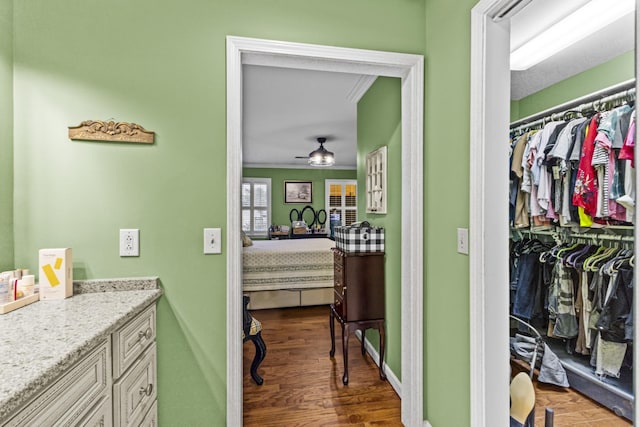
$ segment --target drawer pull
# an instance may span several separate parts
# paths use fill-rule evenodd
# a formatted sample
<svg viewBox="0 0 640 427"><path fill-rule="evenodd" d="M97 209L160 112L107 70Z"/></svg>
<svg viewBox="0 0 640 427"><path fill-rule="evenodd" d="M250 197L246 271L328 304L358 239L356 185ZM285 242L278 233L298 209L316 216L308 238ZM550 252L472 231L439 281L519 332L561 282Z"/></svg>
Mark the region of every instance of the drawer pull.
<svg viewBox="0 0 640 427"><path fill-rule="evenodd" d="M153 333L152 329L150 327L145 330L147 331L139 331L138 336L140 341L144 339L149 339L152 337Z"/></svg>
<svg viewBox="0 0 640 427"><path fill-rule="evenodd" d="M140 395L144 395L149 396L152 394L153 390L153 384L148 384L148 386L146 387L140 387L139 392Z"/></svg>
<svg viewBox="0 0 640 427"><path fill-rule="evenodd" d="M342 289L342 294L344 297L345 292L347 289L347 288L345 285Z"/></svg>

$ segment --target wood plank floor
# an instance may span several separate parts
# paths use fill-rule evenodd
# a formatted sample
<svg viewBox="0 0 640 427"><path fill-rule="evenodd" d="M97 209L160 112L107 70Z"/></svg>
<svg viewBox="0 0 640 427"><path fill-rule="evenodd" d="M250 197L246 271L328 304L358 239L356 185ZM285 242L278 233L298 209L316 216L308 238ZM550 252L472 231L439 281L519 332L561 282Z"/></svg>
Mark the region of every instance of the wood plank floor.
<svg viewBox="0 0 640 427"><path fill-rule="evenodd" d="M633 426L631 422L621 417L587 397L571 389L566 389L538 382L534 377L534 386L536 394L536 406L535 427L544 427L544 416L545 408L550 408L554 410L554 427L622 427ZM518 361L512 361L513 374L523 371L528 372L527 368L522 366Z"/></svg>
<svg viewBox="0 0 640 427"><path fill-rule="evenodd" d="M350 339L349 362L349 385L342 385L342 354L340 342L336 341L336 354L334 359L329 358L330 342L328 319L328 307L308 307L253 311L254 316L263 323L263 336L267 346L267 355L259 370L259 374L264 378L264 385L258 386L250 379L249 368L255 352L252 342L244 343L243 366L243 401L245 426L286 427L301 426L400 426L400 400L388 382L379 380L377 365L368 357L361 356L359 341L352 335ZM536 427L544 427L544 408L549 407L555 410L555 427L625 427L633 424L577 392L540 384L535 381L536 395ZM336 321L336 332L339 337L340 326ZM520 367L513 365L515 375Z"/></svg>
<svg viewBox="0 0 640 427"><path fill-rule="evenodd" d="M263 336L267 346L267 356L257 372L264 378L263 386L257 386L250 378L249 369L255 350L251 342L244 343L243 378L243 417L245 426L387 426L400 426L400 399L388 382L380 379L377 366L368 355L361 356L359 340L352 334L349 341L349 383L346 387L342 382L343 369L341 343L336 340L336 353L333 359L329 358L330 342L328 306L316 307L294 308L253 311L253 315L263 323ZM340 326L336 320L336 336L340 337Z"/></svg>

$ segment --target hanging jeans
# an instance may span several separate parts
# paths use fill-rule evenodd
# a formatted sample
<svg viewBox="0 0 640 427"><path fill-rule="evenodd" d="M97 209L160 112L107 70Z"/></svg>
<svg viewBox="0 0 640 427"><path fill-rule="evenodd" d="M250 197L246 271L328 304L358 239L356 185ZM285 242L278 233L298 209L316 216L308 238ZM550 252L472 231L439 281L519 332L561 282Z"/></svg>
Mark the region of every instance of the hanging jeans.
<svg viewBox="0 0 640 427"><path fill-rule="evenodd" d="M522 253L519 258L517 270L517 280L515 284L515 295L513 307L513 315L528 320L532 318L536 296L539 283L539 270L538 253Z"/></svg>

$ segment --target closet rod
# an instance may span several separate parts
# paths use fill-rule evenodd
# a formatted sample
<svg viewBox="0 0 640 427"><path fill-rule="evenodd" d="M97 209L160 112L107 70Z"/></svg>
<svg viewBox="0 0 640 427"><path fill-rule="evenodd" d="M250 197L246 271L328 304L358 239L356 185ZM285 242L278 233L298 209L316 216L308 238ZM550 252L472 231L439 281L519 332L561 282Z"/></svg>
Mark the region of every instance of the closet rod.
<svg viewBox="0 0 640 427"><path fill-rule="evenodd" d="M624 242L634 242L634 236L611 235L607 234L579 233L572 233L568 235L569 237L590 239L601 240L617 241Z"/></svg>
<svg viewBox="0 0 640 427"><path fill-rule="evenodd" d="M548 121L559 120L564 120L563 116L568 112L576 112L583 113L590 110L599 110L594 104L597 103L603 104L628 97L633 95L635 99L635 88L630 88L630 89L605 97L589 102L581 104L568 110L556 113L552 113L551 115L516 126L511 128L512 131L518 131L535 127Z"/></svg>
<svg viewBox="0 0 640 427"><path fill-rule="evenodd" d="M526 229L514 230L516 232L525 233L530 235L550 235L548 236L563 238L561 237L580 238L594 240L602 240L626 242L634 242L634 236L629 236L605 234L599 234L586 232L584 233L570 233L561 231L547 230L538 230L538 231Z"/></svg>
<svg viewBox="0 0 640 427"><path fill-rule="evenodd" d="M533 122L546 118L554 114L566 112L584 104L600 100L605 97L619 95L626 96L635 93L636 82L634 78L620 83L601 90L575 99L532 115L526 117L513 122L509 125L511 129L524 125L529 125Z"/></svg>

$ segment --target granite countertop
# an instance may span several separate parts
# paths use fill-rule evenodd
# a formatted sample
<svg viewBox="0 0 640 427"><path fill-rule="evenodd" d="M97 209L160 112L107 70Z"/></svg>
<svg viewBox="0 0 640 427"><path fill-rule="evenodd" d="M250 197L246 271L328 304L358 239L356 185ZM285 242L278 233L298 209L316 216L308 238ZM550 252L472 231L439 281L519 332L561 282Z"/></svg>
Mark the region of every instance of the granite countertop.
<svg viewBox="0 0 640 427"><path fill-rule="evenodd" d="M157 277L144 278L74 281L74 296L63 300L40 301L0 316L0 395L0 421L28 401L34 393L59 377L61 373L83 357L112 333L158 299L162 294Z"/></svg>

